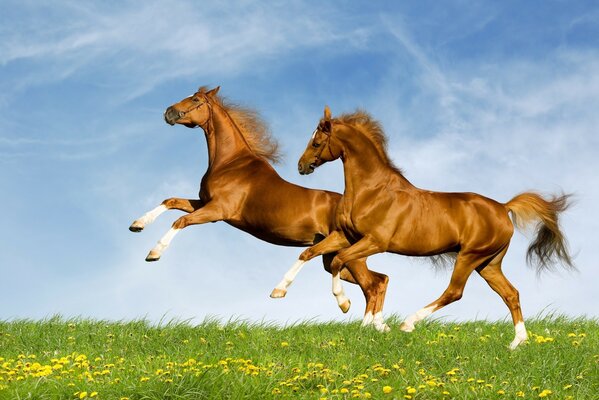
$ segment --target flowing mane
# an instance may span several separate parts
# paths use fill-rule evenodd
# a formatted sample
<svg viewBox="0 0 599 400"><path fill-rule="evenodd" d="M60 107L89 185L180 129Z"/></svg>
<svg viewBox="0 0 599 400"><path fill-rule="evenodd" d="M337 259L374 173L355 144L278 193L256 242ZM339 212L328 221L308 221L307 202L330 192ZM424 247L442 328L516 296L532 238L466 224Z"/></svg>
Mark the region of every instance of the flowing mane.
<svg viewBox="0 0 599 400"><path fill-rule="evenodd" d="M216 99L229 115L238 127L248 144L251 150L257 155L265 158L274 163L279 162L280 158L279 145L277 141L273 138L267 125L257 111L228 102L220 96L216 95ZM199 91L205 92L206 88L202 87Z"/></svg>
<svg viewBox="0 0 599 400"><path fill-rule="evenodd" d="M402 172L399 168L395 166L388 156L387 151L387 145L388 139L380 123L372 118L370 114L364 110L358 109L357 111L340 115L336 120L341 123L353 126L371 140L383 160L393 169L401 174Z"/></svg>

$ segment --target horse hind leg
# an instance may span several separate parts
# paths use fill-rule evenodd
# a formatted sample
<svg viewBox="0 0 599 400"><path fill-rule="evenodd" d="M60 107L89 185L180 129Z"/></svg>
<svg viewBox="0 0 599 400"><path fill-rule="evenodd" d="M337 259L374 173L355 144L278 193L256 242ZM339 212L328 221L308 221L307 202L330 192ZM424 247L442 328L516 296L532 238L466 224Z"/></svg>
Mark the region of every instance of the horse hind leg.
<svg viewBox="0 0 599 400"><path fill-rule="evenodd" d="M172 209L176 209L190 213L202 207L203 204L201 200L197 200L177 198L170 198L163 201L160 205L149 211L139 218L134 221L129 228L130 231L135 232L140 232L148 225L153 222L160 215L166 211Z"/></svg>
<svg viewBox="0 0 599 400"><path fill-rule="evenodd" d="M509 309L513 320L515 332L515 337L509 347L513 351L518 345L527 340L527 332L525 327L521 310L518 291L508 280L503 273L501 269L501 264L505 251L493 260L486 267L476 270L479 274L488 284L502 299Z"/></svg>
<svg viewBox="0 0 599 400"><path fill-rule="evenodd" d="M450 282L447 288L439 298L425 307L405 319L400 326L400 330L407 332L412 332L415 328L415 324L428 316L434 312L455 301L459 300L462 296L465 285L470 275L478 265L482 263L481 258L462 253L459 253L456 262L451 278Z"/></svg>

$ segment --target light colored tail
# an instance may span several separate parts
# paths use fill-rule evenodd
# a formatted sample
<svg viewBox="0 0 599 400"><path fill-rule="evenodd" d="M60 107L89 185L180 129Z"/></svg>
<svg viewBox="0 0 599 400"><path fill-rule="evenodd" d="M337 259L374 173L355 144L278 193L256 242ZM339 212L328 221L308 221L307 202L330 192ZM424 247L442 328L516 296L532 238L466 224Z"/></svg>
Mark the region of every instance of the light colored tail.
<svg viewBox="0 0 599 400"><path fill-rule="evenodd" d="M516 228L522 230L532 223L536 223L536 233L535 238L527 250L527 264L535 265L538 273L544 270L551 270L559 262L568 269L575 269L568 248L567 240L558 225L558 214L564 211L570 206L569 199L571 195L563 194L547 200L537 193L531 192L526 192L516 196L504 205L511 213L513 222Z"/></svg>

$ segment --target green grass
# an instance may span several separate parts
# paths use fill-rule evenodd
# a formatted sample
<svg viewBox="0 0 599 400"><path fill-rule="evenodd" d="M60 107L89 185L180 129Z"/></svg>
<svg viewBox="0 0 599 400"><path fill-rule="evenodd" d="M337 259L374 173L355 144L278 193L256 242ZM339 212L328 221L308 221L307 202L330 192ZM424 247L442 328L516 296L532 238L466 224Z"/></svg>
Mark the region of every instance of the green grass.
<svg viewBox="0 0 599 400"><path fill-rule="evenodd" d="M64 399L85 398L108 399L263 399L277 398L333 399L356 398L391 399L511 399L516 398L599 399L599 321L591 319L573 319L553 316L527 321L530 340L513 352L507 348L513 337L513 328L510 322L468 322L464 323L422 322L412 334L398 331L398 318L390 318L392 332L385 334L359 327L359 323L302 323L282 328L266 324L208 321L198 325L171 323L156 326L145 321L119 322L62 319L57 317L41 321L18 320L0 323L0 399Z"/></svg>

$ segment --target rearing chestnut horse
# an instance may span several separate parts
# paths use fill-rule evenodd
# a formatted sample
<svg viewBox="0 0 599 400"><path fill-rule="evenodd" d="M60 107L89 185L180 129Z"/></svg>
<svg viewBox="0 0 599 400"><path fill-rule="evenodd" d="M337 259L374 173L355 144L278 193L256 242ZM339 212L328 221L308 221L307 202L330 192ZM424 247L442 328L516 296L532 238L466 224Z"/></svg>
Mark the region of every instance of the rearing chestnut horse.
<svg viewBox="0 0 599 400"><path fill-rule="evenodd" d="M345 189L337 214L338 229L321 242L303 252L298 262L303 263L318 255L338 251L331 264L333 279L333 292L341 302L344 296L339 277L339 268L346 263L385 251L412 256L429 256L452 252L458 253L449 285L439 298L405 320L400 327L403 331L412 332L415 323L448 304L461 298L467 280L473 271L477 271L502 298L510 310L515 328L515 337L510 346L513 350L527 338L517 291L502 273L501 262L507 251L515 227L522 227L537 222L537 235L528 250L527 260L536 262L539 271L549 267L554 261L560 261L567 267L573 267L565 239L558 225L558 214L568 207L568 196L564 195L547 200L534 192L523 193L504 204L474 193L439 193L420 189L411 184L391 162L386 154L386 138L380 125L364 112L360 111L333 119L327 106L324 115L299 161L298 167L301 174L308 174L323 163L342 158L345 178Z"/></svg>
<svg viewBox="0 0 599 400"><path fill-rule="evenodd" d="M277 161L277 144L272 141L265 126L255 112L224 103L217 94L219 87L209 91L203 88L191 96L167 108L163 118L170 125L180 124L190 128L201 127L204 131L208 146L209 161L208 170L202 178L199 199L170 198L135 221L130 227L130 231L139 232L166 210L175 209L188 213L175 221L172 227L147 256L146 261L157 261L177 233L187 226L219 221L223 221L258 238L271 243L287 246L311 246L334 231L336 207L342 195L333 192L309 189L292 184L282 179L268 161ZM380 330L389 329L383 324L381 312L388 280L386 275L368 270L364 259L350 261L342 273L342 279L361 285L366 299L365 325L373 323ZM323 257L325 269L330 272L330 265L333 255ZM271 297L285 297L286 289L272 291ZM339 304L343 312L348 312L350 302ZM380 319L374 320L369 316L380 314ZM289 275L287 280L292 281L295 276Z"/></svg>

